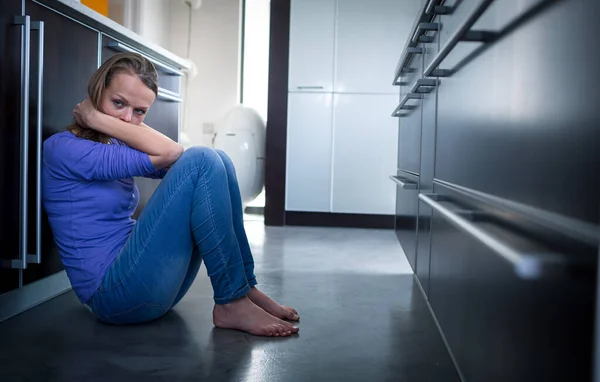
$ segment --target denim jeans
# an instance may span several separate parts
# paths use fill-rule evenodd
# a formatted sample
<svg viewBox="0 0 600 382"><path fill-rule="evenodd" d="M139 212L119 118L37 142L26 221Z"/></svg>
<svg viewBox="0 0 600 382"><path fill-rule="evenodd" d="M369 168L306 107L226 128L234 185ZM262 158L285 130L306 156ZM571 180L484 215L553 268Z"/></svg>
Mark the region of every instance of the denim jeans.
<svg viewBox="0 0 600 382"><path fill-rule="evenodd" d="M253 259L243 224L242 202L233 163L224 152L204 147L195 147L186 150L168 172L144 208L128 240L104 277L100 287L87 304L100 320L112 324L129 324L150 321L162 316L182 299L195 279L203 260L214 291L215 304L226 304L245 295L256 282Z"/></svg>

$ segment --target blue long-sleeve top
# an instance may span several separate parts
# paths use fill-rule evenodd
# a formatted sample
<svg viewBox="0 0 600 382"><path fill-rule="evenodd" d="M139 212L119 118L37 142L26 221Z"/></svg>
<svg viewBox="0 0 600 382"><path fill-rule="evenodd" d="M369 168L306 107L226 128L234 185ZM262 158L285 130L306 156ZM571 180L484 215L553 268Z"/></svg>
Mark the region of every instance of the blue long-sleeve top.
<svg viewBox="0 0 600 382"><path fill-rule="evenodd" d="M157 170L152 164L148 155L113 139L109 145L80 138L67 131L50 136L43 144L42 186L43 202L61 259L74 291L82 303L86 303L99 287L103 277L130 235L135 223L132 217L138 203L139 193L133 177L138 176L154 178L163 178L167 170Z"/></svg>

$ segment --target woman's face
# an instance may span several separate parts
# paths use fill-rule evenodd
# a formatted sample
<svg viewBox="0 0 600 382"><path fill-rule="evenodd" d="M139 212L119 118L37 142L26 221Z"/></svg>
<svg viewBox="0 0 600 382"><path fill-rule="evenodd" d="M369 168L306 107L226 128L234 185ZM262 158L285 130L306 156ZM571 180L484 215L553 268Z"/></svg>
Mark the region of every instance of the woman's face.
<svg viewBox="0 0 600 382"><path fill-rule="evenodd" d="M146 86L137 76L126 73L118 73L112 79L109 85L105 90L101 102L101 108L104 113L132 124L138 125L142 123L147 112L155 99L155 95L153 91Z"/></svg>

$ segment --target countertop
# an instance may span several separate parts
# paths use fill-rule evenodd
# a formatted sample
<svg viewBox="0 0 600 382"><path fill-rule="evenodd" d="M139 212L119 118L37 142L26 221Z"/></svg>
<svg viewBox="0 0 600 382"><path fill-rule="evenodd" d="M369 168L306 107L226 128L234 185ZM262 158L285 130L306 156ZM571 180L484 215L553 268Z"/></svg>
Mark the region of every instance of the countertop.
<svg viewBox="0 0 600 382"><path fill-rule="evenodd" d="M146 54L160 61L183 70L190 69L190 63L186 60L176 55L162 47L156 44L151 42L130 30L74 0L33 0L36 2L61 13L103 33L137 49Z"/></svg>

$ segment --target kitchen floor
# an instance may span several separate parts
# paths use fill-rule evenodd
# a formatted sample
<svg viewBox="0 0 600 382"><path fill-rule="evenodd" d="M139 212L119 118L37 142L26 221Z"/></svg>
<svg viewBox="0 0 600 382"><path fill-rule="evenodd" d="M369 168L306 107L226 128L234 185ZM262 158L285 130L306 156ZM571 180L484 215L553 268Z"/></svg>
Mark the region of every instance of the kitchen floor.
<svg viewBox="0 0 600 382"><path fill-rule="evenodd" d="M230 330L215 329L211 322L212 292L204 267L188 294L175 309L159 320L149 324L126 327L116 327L100 323L77 300L72 291L0 324L0 381L267 381L458 381L458 377L393 231L376 230L290 227L266 227L259 221L247 221L247 231L254 252L259 286L278 301L296 308L301 314L300 333L289 338L261 338Z"/></svg>

